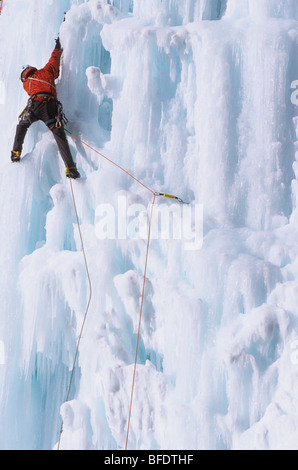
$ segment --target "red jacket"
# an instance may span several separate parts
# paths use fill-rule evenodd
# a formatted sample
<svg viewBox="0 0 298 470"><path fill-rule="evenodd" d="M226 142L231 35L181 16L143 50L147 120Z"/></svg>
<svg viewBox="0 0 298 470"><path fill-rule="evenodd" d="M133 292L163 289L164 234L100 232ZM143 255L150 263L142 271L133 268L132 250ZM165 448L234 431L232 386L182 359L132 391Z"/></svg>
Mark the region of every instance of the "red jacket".
<svg viewBox="0 0 298 470"><path fill-rule="evenodd" d="M42 69L38 70L36 68L32 67L26 71L24 77L23 86L26 92L31 96L41 92L48 93L52 94L57 99L57 95L55 83L55 79L57 79L59 75L59 70L61 55L61 51L55 48L52 53L49 62ZM44 99L41 97L36 97L37 100L41 101Z"/></svg>

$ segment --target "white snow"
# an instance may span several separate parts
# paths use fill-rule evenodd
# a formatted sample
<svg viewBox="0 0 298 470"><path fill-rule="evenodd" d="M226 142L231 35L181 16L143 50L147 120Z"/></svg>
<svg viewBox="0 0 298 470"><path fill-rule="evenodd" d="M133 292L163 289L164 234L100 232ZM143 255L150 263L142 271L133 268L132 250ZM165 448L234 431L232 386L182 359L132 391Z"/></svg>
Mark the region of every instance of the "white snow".
<svg viewBox="0 0 298 470"><path fill-rule="evenodd" d="M78 339L89 295L89 288L69 183L53 137L42 123L35 123L28 131L20 164L11 164L10 157L17 118L27 102L19 77L22 65L30 64L40 68L48 61L59 32L64 51L57 87L71 132L130 172L150 189L173 194L190 203L187 207L169 199L157 198L155 226L150 247L128 449L242 449L255 450L298 449L298 204L298 119L297 115L298 45L298 0L52 0L44 3L39 0L7 0L0 17L0 261L0 449L56 449L63 417L62 449L123 449L125 444L146 250L146 238L152 193L76 139L67 136L82 178L73 184L92 285L92 298L81 341L70 399L65 402Z"/></svg>

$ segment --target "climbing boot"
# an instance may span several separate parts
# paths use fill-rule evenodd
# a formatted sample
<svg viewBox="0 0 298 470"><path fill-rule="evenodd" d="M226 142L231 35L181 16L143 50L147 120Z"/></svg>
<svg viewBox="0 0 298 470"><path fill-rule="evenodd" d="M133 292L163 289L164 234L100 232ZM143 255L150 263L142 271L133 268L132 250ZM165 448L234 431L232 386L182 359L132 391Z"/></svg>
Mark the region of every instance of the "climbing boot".
<svg viewBox="0 0 298 470"><path fill-rule="evenodd" d="M14 162L18 162L20 161L20 157L21 153L20 151L11 151L11 161Z"/></svg>
<svg viewBox="0 0 298 470"><path fill-rule="evenodd" d="M66 167L66 177L74 179L80 178L80 174L77 169L76 166L72 166L74 167Z"/></svg>

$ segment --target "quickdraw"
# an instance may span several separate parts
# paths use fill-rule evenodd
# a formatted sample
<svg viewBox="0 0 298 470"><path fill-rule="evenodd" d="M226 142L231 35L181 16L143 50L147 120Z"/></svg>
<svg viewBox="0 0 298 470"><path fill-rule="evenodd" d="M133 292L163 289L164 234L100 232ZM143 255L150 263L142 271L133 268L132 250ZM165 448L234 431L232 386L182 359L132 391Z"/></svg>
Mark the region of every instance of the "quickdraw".
<svg viewBox="0 0 298 470"><path fill-rule="evenodd" d="M20 114L18 119L20 120L18 121L25 120L29 120L31 124L36 121L36 120L31 110L32 104L33 101L30 97L29 99L26 106Z"/></svg>
<svg viewBox="0 0 298 470"><path fill-rule="evenodd" d="M57 100L57 110L56 123L56 127L59 128L63 126L61 125L67 125L68 121L68 120L66 117L64 112L63 111L63 107L61 102Z"/></svg>
<svg viewBox="0 0 298 470"><path fill-rule="evenodd" d="M161 196L167 198L174 199L183 204L189 204L189 203L184 201L180 198L174 195L168 194L167 193L155 192L155 196Z"/></svg>

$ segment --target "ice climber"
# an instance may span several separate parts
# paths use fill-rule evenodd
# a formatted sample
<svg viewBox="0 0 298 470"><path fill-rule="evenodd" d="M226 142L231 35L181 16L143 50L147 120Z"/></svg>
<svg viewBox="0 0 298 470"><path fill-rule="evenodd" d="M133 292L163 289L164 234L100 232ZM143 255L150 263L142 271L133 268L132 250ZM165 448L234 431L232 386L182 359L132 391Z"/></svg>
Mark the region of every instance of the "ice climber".
<svg viewBox="0 0 298 470"><path fill-rule="evenodd" d="M35 67L27 66L23 68L20 78L26 91L30 97L26 107L19 117L19 122L17 126L13 148L11 155L11 159L14 163L20 161L23 143L28 129L32 123L41 119L52 132L57 144L66 168L66 176L75 179L81 177L73 160L66 137L63 125L64 116L61 103L58 101L55 82L59 75L59 70L62 50L59 36L49 61L42 69L38 70Z"/></svg>

